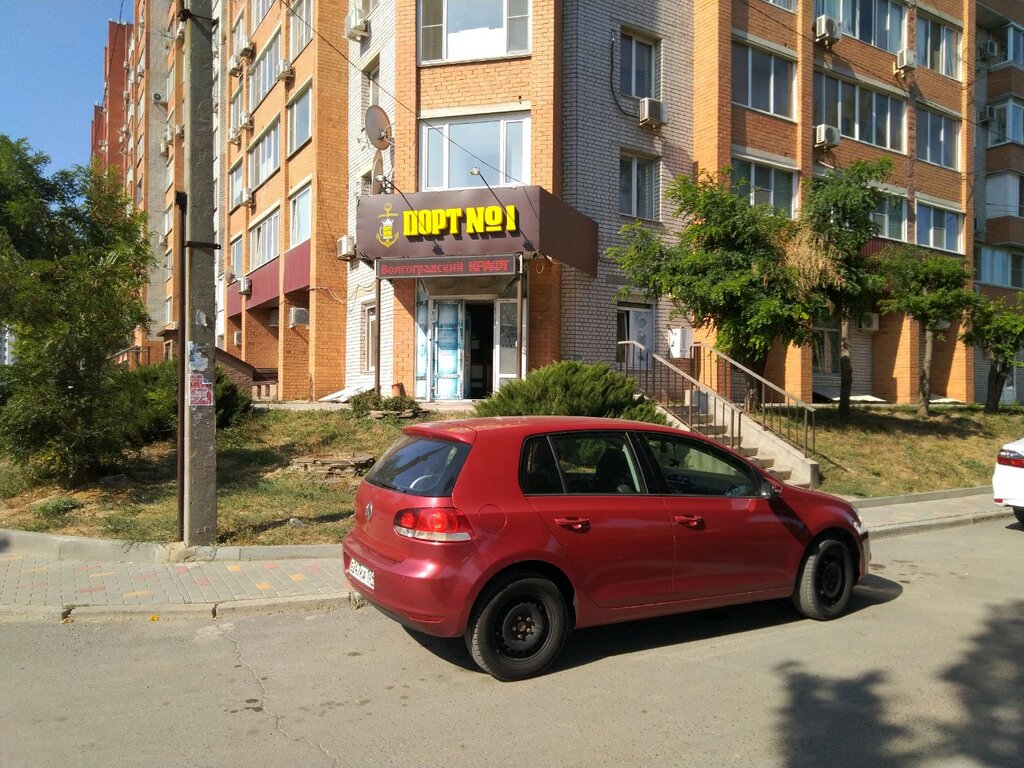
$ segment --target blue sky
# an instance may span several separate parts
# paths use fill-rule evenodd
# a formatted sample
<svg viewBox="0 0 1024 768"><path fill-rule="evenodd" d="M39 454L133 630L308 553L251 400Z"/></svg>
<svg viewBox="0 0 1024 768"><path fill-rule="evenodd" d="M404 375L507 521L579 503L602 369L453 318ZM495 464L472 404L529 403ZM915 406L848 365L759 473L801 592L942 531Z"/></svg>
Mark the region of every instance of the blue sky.
<svg viewBox="0 0 1024 768"><path fill-rule="evenodd" d="M34 149L49 154L52 160L48 172L88 162L93 104L102 99L104 60L108 20L131 20L134 0L0 0L4 20L0 25L0 132L15 138L27 138Z"/></svg>

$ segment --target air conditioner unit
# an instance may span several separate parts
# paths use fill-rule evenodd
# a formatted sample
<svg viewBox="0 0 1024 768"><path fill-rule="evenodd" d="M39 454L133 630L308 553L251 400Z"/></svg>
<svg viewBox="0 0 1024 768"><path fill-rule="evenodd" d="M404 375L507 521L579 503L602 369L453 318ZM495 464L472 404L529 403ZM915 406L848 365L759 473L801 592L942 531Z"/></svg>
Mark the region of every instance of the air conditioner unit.
<svg viewBox="0 0 1024 768"><path fill-rule="evenodd" d="M242 342L242 333L239 329L233 332L233 342L235 346L241 346Z"/></svg>
<svg viewBox="0 0 1024 768"><path fill-rule="evenodd" d="M825 15L815 18L814 31L814 42L822 44L826 46L830 46L841 40L842 36L841 28L838 20L832 17Z"/></svg>
<svg viewBox="0 0 1024 768"><path fill-rule="evenodd" d="M98 143L98 147L100 151L106 152L108 148L108 140L100 140Z"/></svg>
<svg viewBox="0 0 1024 768"><path fill-rule="evenodd" d="M126 75L126 81L128 85L134 84L135 78L134 71L129 68Z"/></svg>
<svg viewBox="0 0 1024 768"><path fill-rule="evenodd" d="M185 34L185 26L184 22L179 22L176 28L175 35L175 39L180 40L178 41L184 40Z"/></svg>
<svg viewBox="0 0 1024 768"><path fill-rule="evenodd" d="M159 144L159 154L166 157L169 153L169 141L161 140Z"/></svg>
<svg viewBox="0 0 1024 768"><path fill-rule="evenodd" d="M1001 59L1001 49L999 43L994 40L988 40L978 45L978 58L983 59Z"/></svg>
<svg viewBox="0 0 1024 768"><path fill-rule="evenodd" d="M162 137L162 141L166 143L172 143L174 135L174 129L169 125L165 127L164 132Z"/></svg>
<svg viewBox="0 0 1024 768"><path fill-rule="evenodd" d="M251 296L252 290L252 285L251 278L247 277L242 277L239 282L239 291L240 295L247 296Z"/></svg>
<svg viewBox="0 0 1024 768"><path fill-rule="evenodd" d="M174 126L174 135L182 138L185 134L185 126L182 124L178 124Z"/></svg>
<svg viewBox="0 0 1024 768"><path fill-rule="evenodd" d="M155 104L165 104L165 99L164 95L159 92L154 92L152 97Z"/></svg>
<svg viewBox="0 0 1024 768"><path fill-rule="evenodd" d="M229 130L227 136L228 142L240 145L242 136L242 131L241 127L236 127Z"/></svg>
<svg viewBox="0 0 1024 768"><path fill-rule="evenodd" d="M131 91L127 89L123 91L123 100L126 104L130 102L131 100Z"/></svg>
<svg viewBox="0 0 1024 768"><path fill-rule="evenodd" d="M360 41L369 36L369 22L363 9L358 7L352 9L346 17L345 28L345 33L347 38L353 41Z"/></svg>
<svg viewBox="0 0 1024 768"><path fill-rule="evenodd" d="M240 116L239 123L239 127L248 130L252 130L254 125L253 117L251 113L247 112L242 112Z"/></svg>
<svg viewBox="0 0 1024 768"><path fill-rule="evenodd" d="M837 127L826 124L819 124L814 127L814 144L815 148L832 148L838 146L841 140L841 133Z"/></svg>
<svg viewBox="0 0 1024 768"><path fill-rule="evenodd" d="M667 123L667 108L663 101L651 98L642 98L639 103L639 124L642 126L648 126L654 128L658 127Z"/></svg>
<svg viewBox="0 0 1024 768"><path fill-rule="evenodd" d="M878 313L872 312L868 312L858 319L857 324L857 330L864 332L877 332L879 329L880 317Z"/></svg>
<svg viewBox="0 0 1024 768"><path fill-rule="evenodd" d="M309 326L309 312L308 308L298 307L291 307L289 311L289 328L299 325Z"/></svg>
<svg viewBox="0 0 1024 768"><path fill-rule="evenodd" d="M355 257L355 251L356 247L355 238L351 235L344 235L337 240L337 255L338 259L348 261Z"/></svg>
<svg viewBox="0 0 1024 768"><path fill-rule="evenodd" d="M141 79L143 77L145 69L144 64L140 62L137 66L135 71L136 77Z"/></svg>
<svg viewBox="0 0 1024 768"><path fill-rule="evenodd" d="M977 113L977 122L982 123L987 123L996 119L996 108L990 105L984 105L979 107Z"/></svg>
<svg viewBox="0 0 1024 768"><path fill-rule="evenodd" d="M242 58L237 54L231 56L229 62L228 71L229 75L237 77L241 75L244 65Z"/></svg>
<svg viewBox="0 0 1024 768"><path fill-rule="evenodd" d="M165 232L161 234L159 241L162 246L167 246L169 243L169 232Z"/></svg>
<svg viewBox="0 0 1024 768"><path fill-rule="evenodd" d="M251 39L244 42L236 53L238 57L251 58L255 53L255 45Z"/></svg>
<svg viewBox="0 0 1024 768"><path fill-rule="evenodd" d="M250 188L242 188L241 193L242 204L246 205L251 207L255 205L255 196L254 191Z"/></svg>
<svg viewBox="0 0 1024 768"><path fill-rule="evenodd" d="M286 81L291 80L294 76L294 70L289 61L285 59L280 61L277 66L276 75L277 79L281 81Z"/></svg>
<svg viewBox="0 0 1024 768"><path fill-rule="evenodd" d="M894 63L894 74L903 74L911 70L916 69L917 65L917 59L915 50L904 48L898 51L896 55L896 60Z"/></svg>

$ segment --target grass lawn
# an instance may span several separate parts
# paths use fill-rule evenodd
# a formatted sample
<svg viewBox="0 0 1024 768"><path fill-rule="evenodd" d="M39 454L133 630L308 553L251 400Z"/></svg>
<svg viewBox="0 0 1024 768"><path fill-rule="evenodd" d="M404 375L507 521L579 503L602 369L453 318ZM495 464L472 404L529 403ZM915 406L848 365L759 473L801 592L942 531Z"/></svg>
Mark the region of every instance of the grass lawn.
<svg viewBox="0 0 1024 768"><path fill-rule="evenodd" d="M358 419L348 411L257 411L236 426L218 432L218 539L224 545L338 543L350 527L357 477L330 488L287 466L296 456L330 456L356 451L378 456L394 441L407 421ZM995 456L1001 444L1024 436L1024 409L1016 408L991 416L974 407L939 407L928 420L917 419L913 408L856 409L848 425L839 424L834 410L825 407L817 412L817 459L821 466L822 490L842 495L871 497L989 484ZM0 527L141 541L168 542L177 539L174 445L163 443L149 447L131 463L123 475L71 489L35 482L29 474L0 457ZM448 413L427 418L454 418L468 414Z"/></svg>

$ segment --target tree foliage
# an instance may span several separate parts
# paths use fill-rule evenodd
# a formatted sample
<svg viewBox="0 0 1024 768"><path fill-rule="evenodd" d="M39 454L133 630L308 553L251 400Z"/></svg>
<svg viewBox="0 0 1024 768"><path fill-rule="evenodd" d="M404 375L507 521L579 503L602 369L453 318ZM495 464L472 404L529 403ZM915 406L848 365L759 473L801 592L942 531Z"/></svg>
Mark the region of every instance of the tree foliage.
<svg viewBox="0 0 1024 768"><path fill-rule="evenodd" d="M665 424L665 420L653 403L637 395L636 381L618 373L604 363L586 364L576 361L563 361L534 370L522 379L509 381L490 397L475 406L477 416L556 415L591 416L619 418Z"/></svg>
<svg viewBox="0 0 1024 768"><path fill-rule="evenodd" d="M776 342L806 344L812 339L812 318L822 315L827 307L819 294L802 288L799 271L787 263L784 244L793 233L793 222L769 205L753 205L730 190L727 168L717 175L701 172L695 181L682 175L674 180L665 196L676 205L675 215L685 222L675 243L669 243L640 222L623 227L624 246L608 250L634 287L650 299L666 297L699 328L714 327L717 332L717 346L760 374L770 349Z"/></svg>
<svg viewBox="0 0 1024 768"><path fill-rule="evenodd" d="M806 182L800 208L798 233L787 242L788 262L797 270L808 289L821 292L829 305L830 313L840 319L840 417L845 418L849 413L853 376L850 348L851 315L859 315L868 310L883 287L881 277L863 252L868 242L879 233L872 215L885 196L875 185L885 180L892 167L890 159L883 158L873 161L855 161L846 169L832 168Z"/></svg>
<svg viewBox="0 0 1024 768"><path fill-rule="evenodd" d="M1002 390L1015 367L1024 367L1024 363L1015 359L1024 348L1024 295L1018 294L1016 307L1009 307L1003 299L991 300L979 295L972 310L968 329L962 334L961 339L964 343L979 348L991 362L987 378L986 412L994 413L998 412Z"/></svg>
<svg viewBox="0 0 1024 768"><path fill-rule="evenodd" d="M935 339L942 340L945 329L954 324L961 323L966 315L978 303L978 295L967 288L969 276L963 258L932 251L921 250L912 246L893 246L878 255L876 262L882 274L886 276L888 293L878 304L884 313L898 312L907 314L920 324L925 334L925 346L920 375L918 413L922 416L928 416L931 391L931 370Z"/></svg>
<svg viewBox="0 0 1024 768"><path fill-rule="evenodd" d="M45 177L46 156L32 151L26 141L0 136L0 323L14 329L16 361L5 374L6 401L0 409L0 448L21 463L34 462L68 480L76 480L121 459L130 442L126 434L131 395L126 372L113 363L111 357L127 345L132 330L147 320L140 294L150 257L142 215L132 211L115 174L95 168L77 168Z"/></svg>

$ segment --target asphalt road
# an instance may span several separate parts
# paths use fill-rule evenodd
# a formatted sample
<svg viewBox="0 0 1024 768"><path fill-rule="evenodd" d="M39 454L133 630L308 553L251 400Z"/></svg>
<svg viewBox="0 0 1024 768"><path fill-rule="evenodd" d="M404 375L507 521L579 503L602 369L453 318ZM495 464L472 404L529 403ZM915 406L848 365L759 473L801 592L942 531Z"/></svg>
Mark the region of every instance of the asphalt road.
<svg viewBox="0 0 1024 768"><path fill-rule="evenodd" d="M242 620L0 625L0 766L12 766L738 766L939 768L1024 765L1024 529L999 522L875 541L873 575L857 590L851 615L825 624L798 618L784 601L583 631L571 635L559 663L548 676L502 685L474 669L461 643L418 639L371 609L305 616L283 615Z"/></svg>

